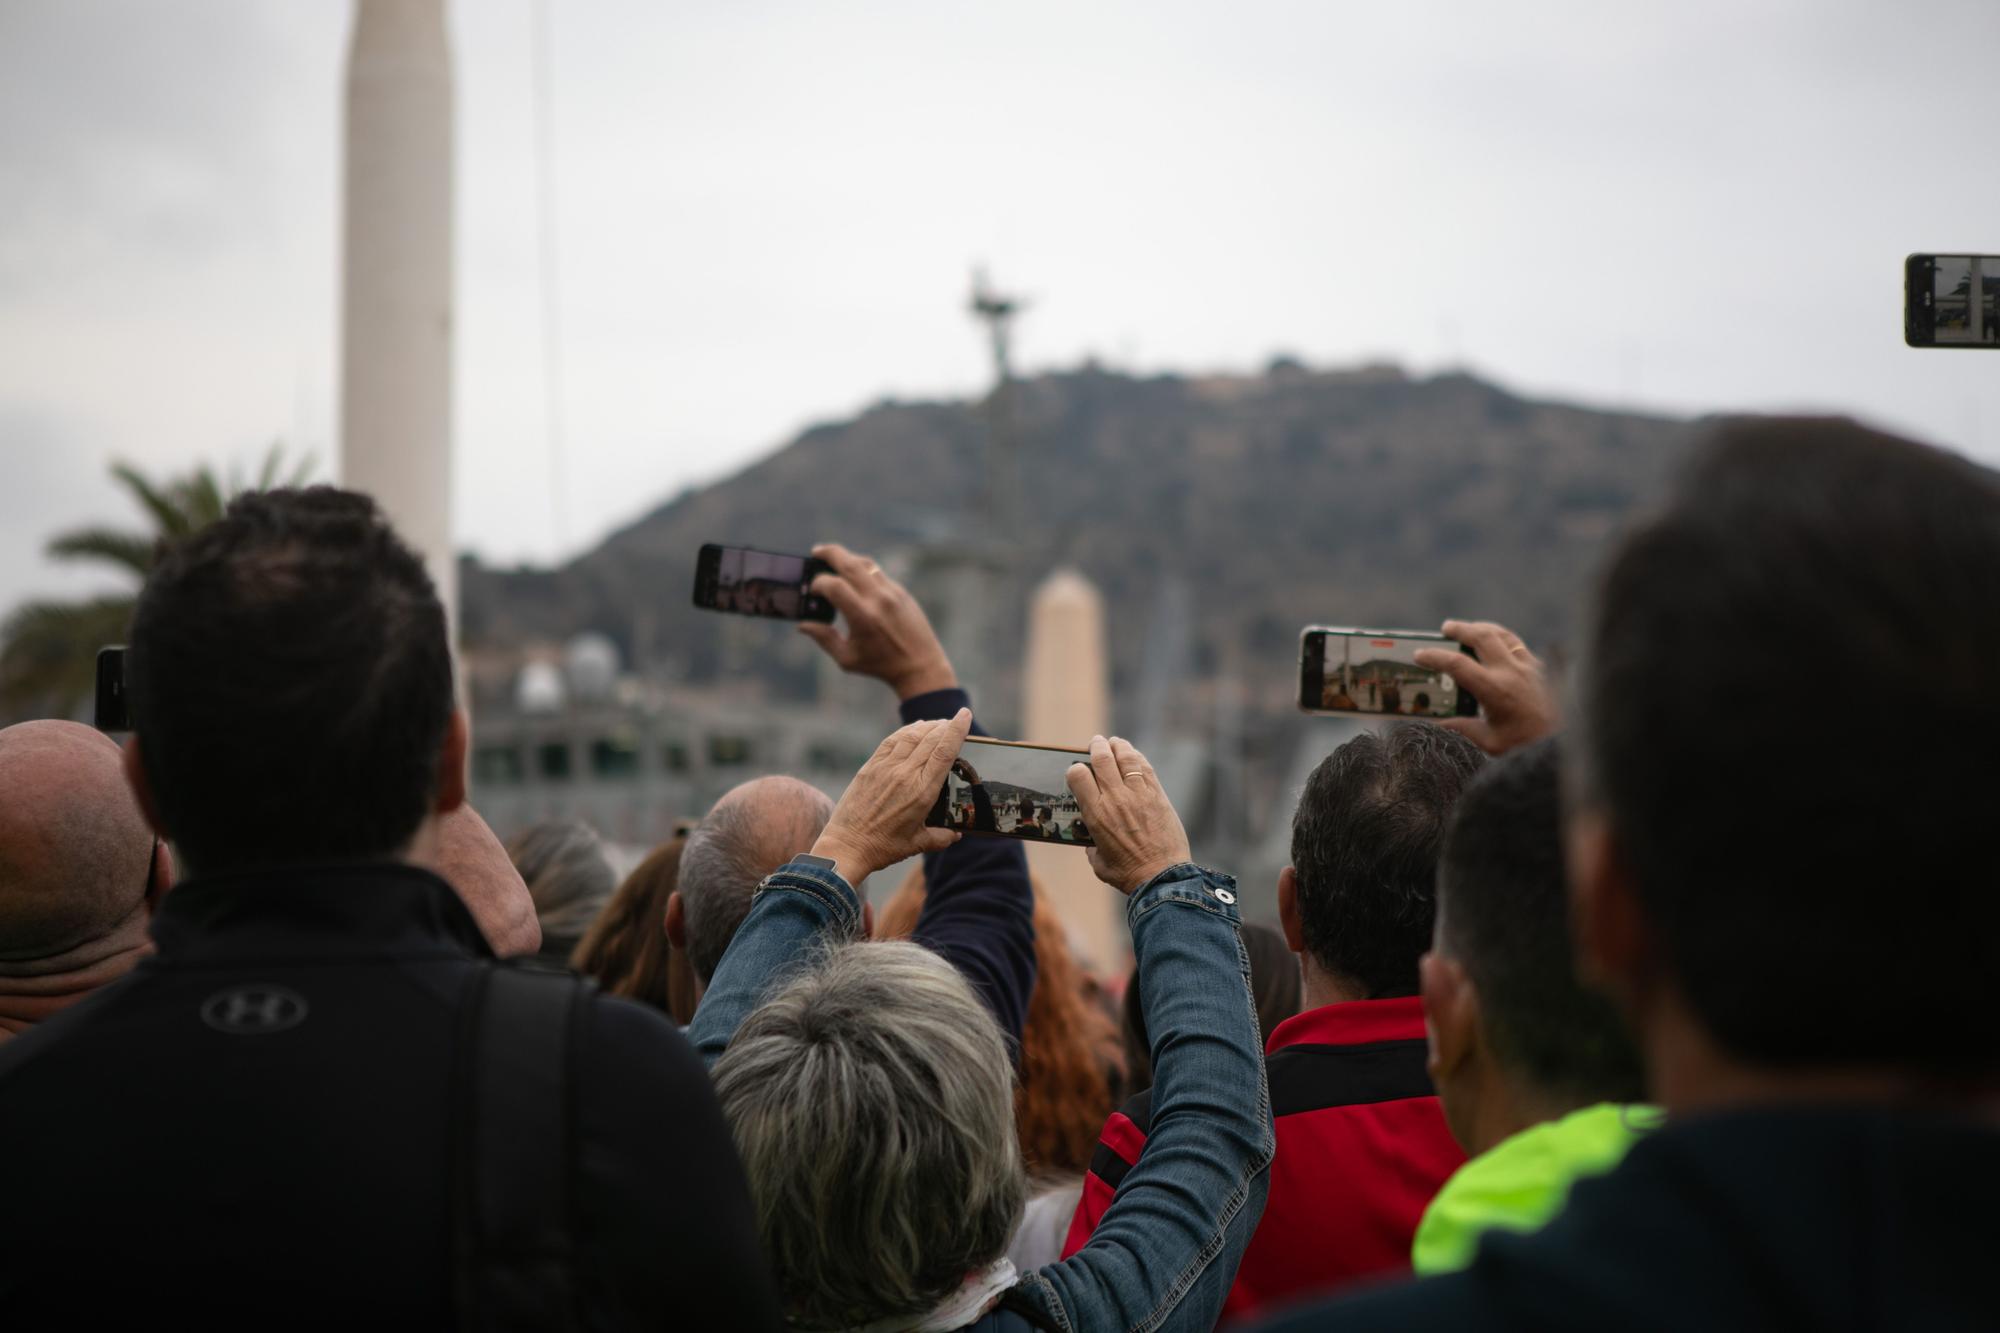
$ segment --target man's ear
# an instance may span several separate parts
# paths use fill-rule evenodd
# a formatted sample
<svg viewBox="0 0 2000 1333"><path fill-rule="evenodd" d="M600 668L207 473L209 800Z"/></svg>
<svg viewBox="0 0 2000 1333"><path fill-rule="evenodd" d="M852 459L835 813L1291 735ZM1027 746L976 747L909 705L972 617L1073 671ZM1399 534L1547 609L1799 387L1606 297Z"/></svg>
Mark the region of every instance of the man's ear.
<svg viewBox="0 0 2000 1333"><path fill-rule="evenodd" d="M467 762L470 730L468 715L461 709L453 709L438 759L436 791L433 813L440 815L449 814L464 804L467 797Z"/></svg>
<svg viewBox="0 0 2000 1333"><path fill-rule="evenodd" d="M1608 820L1599 812L1584 810L1571 814L1565 833L1574 965L1580 982L1607 995L1629 1016L1645 988L1652 962L1649 932L1633 879Z"/></svg>
<svg viewBox="0 0 2000 1333"><path fill-rule="evenodd" d="M1479 1011L1477 996L1461 963L1434 950L1423 955L1418 966L1429 1048L1428 1067L1433 1083L1440 1086L1474 1055L1479 1043Z"/></svg>
<svg viewBox="0 0 2000 1333"><path fill-rule="evenodd" d="M141 759L139 741L136 735L128 738L123 747L122 767L124 776L145 821L159 838L165 839L170 836L160 822L155 799Z"/></svg>
<svg viewBox="0 0 2000 1333"><path fill-rule="evenodd" d="M1280 922L1287 946L1295 954L1304 955L1306 948L1303 933L1302 915L1298 904L1296 871L1293 866L1287 865L1278 873L1277 896Z"/></svg>
<svg viewBox="0 0 2000 1333"><path fill-rule="evenodd" d="M172 888L175 878L175 870L170 848L164 840L155 839L145 899L149 915L157 912L162 898Z"/></svg>
<svg viewBox="0 0 2000 1333"><path fill-rule="evenodd" d="M676 890L670 893L664 916L664 930L670 945L677 949L686 950L686 938L685 911L681 893Z"/></svg>

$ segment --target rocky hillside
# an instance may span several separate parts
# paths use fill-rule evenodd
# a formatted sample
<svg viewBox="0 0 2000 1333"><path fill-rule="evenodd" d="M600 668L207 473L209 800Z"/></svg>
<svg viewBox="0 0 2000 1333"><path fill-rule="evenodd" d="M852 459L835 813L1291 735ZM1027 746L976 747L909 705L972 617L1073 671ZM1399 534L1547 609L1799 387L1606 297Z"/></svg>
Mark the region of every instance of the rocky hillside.
<svg viewBox="0 0 2000 1333"><path fill-rule="evenodd" d="M1193 672L1287 682L1299 626L1312 621L1425 626L1448 614L1504 620L1543 644L1566 634L1576 595L1609 532L1652 493L1692 432L1689 422L1533 401L1463 374L1414 380L1391 368L1320 373L1283 361L1261 376L1137 378L1090 369L1043 376L1018 385L1023 571L1031 580L1059 564L1077 565L1105 592L1116 684L1132 684L1164 579L1179 579L1188 604ZM498 571L467 561L462 582L464 631L473 646L561 638L589 628L697 680L721 668L714 622L688 605L694 551L707 540L798 550L823 537L871 551L980 531L986 429L977 402L883 402L850 421L821 425L725 482L675 498L563 568Z"/></svg>

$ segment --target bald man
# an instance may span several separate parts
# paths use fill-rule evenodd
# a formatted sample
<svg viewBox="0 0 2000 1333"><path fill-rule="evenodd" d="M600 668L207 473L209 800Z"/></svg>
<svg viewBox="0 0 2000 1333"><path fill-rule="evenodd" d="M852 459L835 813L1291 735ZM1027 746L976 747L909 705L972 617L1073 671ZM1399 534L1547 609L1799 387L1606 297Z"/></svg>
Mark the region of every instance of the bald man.
<svg viewBox="0 0 2000 1333"><path fill-rule="evenodd" d="M813 786L789 776L767 776L745 782L725 793L689 836L681 857L677 888L669 898L664 928L673 946L687 953L694 973L697 1004L731 939L747 914L754 891L763 878L815 843L833 811L833 801ZM682 1024L692 1020L691 1013L674 1015Z"/></svg>
<svg viewBox="0 0 2000 1333"><path fill-rule="evenodd" d="M483 818L468 803L439 818L435 848L429 863L464 903L495 955L503 959L536 955L542 943L542 934L531 892L502 843Z"/></svg>
<svg viewBox="0 0 2000 1333"><path fill-rule="evenodd" d="M157 843L124 778L121 748L106 736L86 726L66 721L31 721L0 730L0 1043L128 973L152 948L148 928L152 907L172 883L172 863L164 845Z"/></svg>

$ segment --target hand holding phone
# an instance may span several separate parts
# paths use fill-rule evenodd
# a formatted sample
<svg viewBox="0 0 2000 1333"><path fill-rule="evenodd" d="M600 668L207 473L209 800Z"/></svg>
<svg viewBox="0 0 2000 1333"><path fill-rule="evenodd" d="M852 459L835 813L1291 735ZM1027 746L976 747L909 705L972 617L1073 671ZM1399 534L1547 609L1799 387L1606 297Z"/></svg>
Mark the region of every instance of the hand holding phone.
<svg viewBox="0 0 2000 1333"><path fill-rule="evenodd" d="M835 609L825 598L812 592L809 584L828 567L813 557L775 553L750 548L705 544L698 553L692 603L700 608L775 619L832 621Z"/></svg>
<svg viewBox="0 0 2000 1333"><path fill-rule="evenodd" d="M1466 653L1430 648L1417 650L1416 663L1445 672L1460 685L1462 697L1477 696L1480 716L1448 719L1440 724L1461 733L1492 755L1498 755L1556 732L1560 718L1542 661L1510 629L1492 622L1446 621L1442 628L1446 637L1466 646Z"/></svg>
<svg viewBox="0 0 2000 1333"><path fill-rule="evenodd" d="M951 720L924 720L906 725L886 738L849 784L811 851L834 861L838 872L852 886L858 886L869 874L917 853L944 849L957 840L958 833L941 831L927 822L939 784L957 756L971 725L971 711L962 708Z"/></svg>
<svg viewBox="0 0 2000 1333"><path fill-rule="evenodd" d="M1436 631L1390 630L1311 626L1301 633L1299 708L1307 713L1409 718L1436 721L1477 716L1479 701L1453 673L1443 670L1436 655L1424 660L1424 654L1441 652L1454 659L1473 650Z"/></svg>
<svg viewBox="0 0 2000 1333"><path fill-rule="evenodd" d="M798 627L846 671L883 680L903 700L958 685L956 674L924 610L912 594L870 558L849 551L842 545L830 543L813 547L812 555L829 569L812 580L809 590L832 604L846 622L844 632L829 625L808 623Z"/></svg>
<svg viewBox="0 0 2000 1333"><path fill-rule="evenodd" d="M1086 762L1073 765L1066 778L1094 832L1094 844L1089 853L1092 869L1102 881L1128 896L1170 867L1192 860L1185 828L1144 755L1124 739L1099 737L1093 738Z"/></svg>
<svg viewBox="0 0 2000 1333"><path fill-rule="evenodd" d="M1073 764L1089 760L1088 751L1046 747L972 736L965 741L937 793L927 824L960 832L1074 846L1091 846L1094 837L1082 808L1066 777Z"/></svg>

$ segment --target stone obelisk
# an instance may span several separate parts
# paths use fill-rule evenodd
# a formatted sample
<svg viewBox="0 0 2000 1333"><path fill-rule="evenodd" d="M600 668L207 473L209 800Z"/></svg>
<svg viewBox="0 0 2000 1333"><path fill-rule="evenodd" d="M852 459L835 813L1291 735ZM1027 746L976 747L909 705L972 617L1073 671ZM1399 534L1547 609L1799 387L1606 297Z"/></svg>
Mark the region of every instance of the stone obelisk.
<svg viewBox="0 0 2000 1333"><path fill-rule="evenodd" d="M442 0L357 0L346 78L340 419L342 484L375 496L403 538L422 554L456 628L456 575L451 528L453 288L453 84Z"/></svg>
<svg viewBox="0 0 2000 1333"><path fill-rule="evenodd" d="M1109 734L1108 680L1102 598L1094 586L1075 570L1057 570L1035 590L1030 603L1024 689L1024 739L1037 744L1083 748L1095 734ZM1123 917L1124 898L1095 878L1084 855L1076 849L1029 845L1029 868L1045 891L1086 965L1105 974L1121 970L1130 959L1130 944Z"/></svg>

